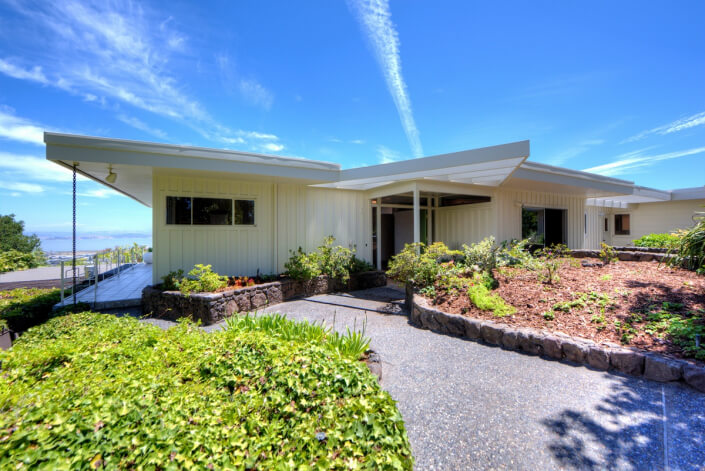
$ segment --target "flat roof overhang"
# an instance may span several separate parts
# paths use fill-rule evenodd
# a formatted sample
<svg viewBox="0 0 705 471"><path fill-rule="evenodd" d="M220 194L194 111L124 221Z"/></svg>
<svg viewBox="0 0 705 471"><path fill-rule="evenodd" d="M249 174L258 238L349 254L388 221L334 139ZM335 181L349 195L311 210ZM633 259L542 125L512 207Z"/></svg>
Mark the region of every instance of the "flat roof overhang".
<svg viewBox="0 0 705 471"><path fill-rule="evenodd" d="M265 177L271 180L296 181L307 184L338 181L340 172L340 165L327 162L246 152L215 149L83 136L45 132L46 158L67 168L72 168L73 162L77 163L77 173L109 187L151 208L152 190L152 174L160 169L167 169L186 172L203 172L217 175L228 174L259 178ZM119 177L113 185L105 180L110 166Z"/></svg>
<svg viewBox="0 0 705 471"><path fill-rule="evenodd" d="M499 186L528 158L530 151L529 141L521 141L512 143L469 150L371 166L343 170L339 181L314 185L320 187L355 190L369 190L402 182L422 179L429 181L470 184L493 187Z"/></svg>

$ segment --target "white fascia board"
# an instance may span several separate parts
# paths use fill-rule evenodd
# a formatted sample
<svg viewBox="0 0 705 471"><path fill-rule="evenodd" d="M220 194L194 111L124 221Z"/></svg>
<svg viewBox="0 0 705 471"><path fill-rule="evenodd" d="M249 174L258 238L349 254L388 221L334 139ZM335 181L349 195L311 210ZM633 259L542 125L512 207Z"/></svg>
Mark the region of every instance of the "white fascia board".
<svg viewBox="0 0 705 471"><path fill-rule="evenodd" d="M302 179L317 181L338 181L341 167L337 164L311 160L225 150L144 142L70 135L45 132L44 139L47 146L47 159L55 161L80 161L147 166L157 168L172 168L234 173L254 174Z"/></svg>
<svg viewBox="0 0 705 471"><path fill-rule="evenodd" d="M436 173L440 174L454 168L460 168L474 164L488 163L515 159L521 164L529 155L529 140L512 143L427 157L365 167L346 169L341 172L341 180L361 180L382 179L386 177L411 179L416 178L422 178Z"/></svg>
<svg viewBox="0 0 705 471"><path fill-rule="evenodd" d="M616 194L629 195L633 193L633 182L606 177L588 173L539 164L525 162L512 174L512 178L517 178L536 181L593 189Z"/></svg>
<svg viewBox="0 0 705 471"><path fill-rule="evenodd" d="M701 187L697 187L677 189L671 191L672 200L684 200L705 199L705 186Z"/></svg>

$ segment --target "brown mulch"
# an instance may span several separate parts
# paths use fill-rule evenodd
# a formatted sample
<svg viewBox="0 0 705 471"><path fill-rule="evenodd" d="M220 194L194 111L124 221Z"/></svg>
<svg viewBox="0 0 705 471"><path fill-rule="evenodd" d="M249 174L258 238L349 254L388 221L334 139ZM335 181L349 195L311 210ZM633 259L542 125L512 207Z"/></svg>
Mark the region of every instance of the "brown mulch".
<svg viewBox="0 0 705 471"><path fill-rule="evenodd" d="M495 292L517 309L516 314L498 319L491 311L483 311L474 306L465 295L453 296L440 292L434 301L435 307L443 311L496 321L520 327L530 327L542 330L557 331L599 342L621 343L621 333L613 322L629 319L638 333L626 345L650 351L656 351L682 357L682 349L667 339L649 335L641 329L646 323L644 313L654 304L660 309L663 302L683 304L682 308L671 310L683 316L699 315L705 324L705 277L682 269L673 269L654 262L630 262L622 261L601 267L583 267L578 260L565 260L559 272L560 280L550 285L539 281L538 273L516 268L502 268L494 272L500 285ZM600 308L593 303L588 303L584 308L576 307L567 312L554 311L554 320L546 320L542 314L551 310L556 303L574 300L582 293L603 293L609 295L611 306L604 310L605 323L598 323L591 321L594 315L600 315Z"/></svg>

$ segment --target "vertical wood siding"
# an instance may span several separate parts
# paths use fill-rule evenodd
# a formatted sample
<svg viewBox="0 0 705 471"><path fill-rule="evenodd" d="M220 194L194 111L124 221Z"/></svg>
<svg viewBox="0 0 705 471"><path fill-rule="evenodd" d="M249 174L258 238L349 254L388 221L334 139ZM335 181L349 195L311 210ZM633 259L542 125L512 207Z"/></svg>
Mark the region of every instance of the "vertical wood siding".
<svg viewBox="0 0 705 471"><path fill-rule="evenodd" d="M492 202L441 208L436 209L435 220L436 239L443 242L453 249L458 249L464 244L470 244L478 242L494 233L496 216L495 211L496 205Z"/></svg>
<svg viewBox="0 0 705 471"><path fill-rule="evenodd" d="M310 251L319 245L325 236L334 235L337 244L356 249L359 257L371 261L371 211L369 201L362 192L312 188L303 185L164 175L153 176L153 239L154 258L153 277L155 283L168 272L180 269L188 271L197 263L211 264L218 273L232 275L254 275L258 269L262 273L278 273L283 271L291 251L300 247ZM216 197L255 200L255 226L212 226L166 225L166 196Z"/></svg>

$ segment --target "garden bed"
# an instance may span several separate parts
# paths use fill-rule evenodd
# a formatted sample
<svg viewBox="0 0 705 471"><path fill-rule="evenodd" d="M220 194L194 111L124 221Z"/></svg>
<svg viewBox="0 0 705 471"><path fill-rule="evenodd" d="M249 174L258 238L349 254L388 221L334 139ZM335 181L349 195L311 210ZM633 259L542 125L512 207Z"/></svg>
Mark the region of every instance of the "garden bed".
<svg viewBox="0 0 705 471"><path fill-rule="evenodd" d="M305 281L297 281L287 278L281 280L240 288L222 288L216 292L184 294L178 291L163 291L159 285L146 287L142 293L142 304L143 312L153 317L175 320L186 316L199 321L204 325L214 324L238 312L246 312L277 304L290 299L339 291L351 291L383 286L387 283L386 275L378 270L351 274L347 282L324 275Z"/></svg>
<svg viewBox="0 0 705 471"><path fill-rule="evenodd" d="M598 342L608 342L671 355L679 358L696 356L705 361L704 349L686 351L690 346L674 341L669 334L669 326L676 322L693 335L705 328L705 278L687 270L670 268L654 262L634 262L622 261L601 266L585 266L573 259L565 259L559 271L559 280L549 284L539 281L540 273L522 268L503 267L495 270L495 276L500 285L494 292L515 308L517 312L500 319L491 312L479 309L464 294L437 291L435 299L430 300L433 306L442 311L501 322L516 327L526 327L557 332ZM599 260L592 260L590 265L599 265Z"/></svg>

